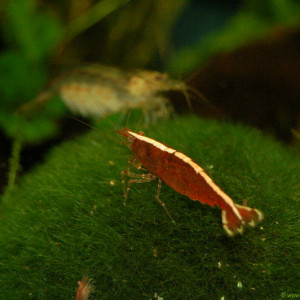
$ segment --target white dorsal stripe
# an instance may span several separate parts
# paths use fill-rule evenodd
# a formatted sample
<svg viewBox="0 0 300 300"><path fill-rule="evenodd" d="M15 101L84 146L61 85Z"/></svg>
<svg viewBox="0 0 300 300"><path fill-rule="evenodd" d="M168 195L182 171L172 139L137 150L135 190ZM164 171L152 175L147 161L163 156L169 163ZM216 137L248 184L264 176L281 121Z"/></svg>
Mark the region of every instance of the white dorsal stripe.
<svg viewBox="0 0 300 300"><path fill-rule="evenodd" d="M148 137L141 135L138 134L131 131L129 131L127 132L133 136L138 139L146 142L150 144L163 151L165 151L171 154L175 153L176 151L177 150L168 147L159 142L152 139Z"/></svg>
<svg viewBox="0 0 300 300"><path fill-rule="evenodd" d="M142 135L140 135L131 131L128 131L129 134L140 140L144 141L161 150L167 152L176 156L192 167L196 173L201 175L206 182L224 201L230 206L237 217L241 220L242 220L242 218L232 199L217 186L213 181L206 173L203 168L202 168L197 164L190 158L184 154L166 146L161 143L150 138Z"/></svg>

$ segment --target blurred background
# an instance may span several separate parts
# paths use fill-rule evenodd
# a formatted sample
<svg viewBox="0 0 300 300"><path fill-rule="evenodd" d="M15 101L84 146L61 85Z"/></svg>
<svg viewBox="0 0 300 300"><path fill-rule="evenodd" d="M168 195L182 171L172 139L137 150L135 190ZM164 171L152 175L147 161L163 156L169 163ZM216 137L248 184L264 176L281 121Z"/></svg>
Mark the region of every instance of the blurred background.
<svg viewBox="0 0 300 300"><path fill-rule="evenodd" d="M13 185L17 173L28 169L41 160L49 148L84 127L65 117L67 109L57 96L41 109L27 117L17 114L18 108L36 97L51 80L68 67L96 63L128 69L150 69L169 73L172 78L182 80L202 93L210 104L199 101L192 101L192 111L202 117L240 122L260 129L284 143L299 148L300 126L299 116L300 108L300 4L298 0L239 0L225 1L220 0L204 1L182 0L101 0L63 0L2 0L0 7L1 34L0 39L0 182L0 186ZM170 94L178 111L187 105L179 96Z"/></svg>

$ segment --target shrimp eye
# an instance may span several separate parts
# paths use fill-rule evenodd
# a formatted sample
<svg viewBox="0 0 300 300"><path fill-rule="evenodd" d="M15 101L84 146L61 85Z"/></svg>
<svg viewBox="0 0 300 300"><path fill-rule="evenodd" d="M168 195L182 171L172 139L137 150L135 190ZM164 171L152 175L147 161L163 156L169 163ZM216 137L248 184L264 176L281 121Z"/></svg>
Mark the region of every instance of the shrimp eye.
<svg viewBox="0 0 300 300"><path fill-rule="evenodd" d="M166 73L159 73L157 72L154 77L155 80L164 80L168 79L168 74Z"/></svg>
<svg viewBox="0 0 300 300"><path fill-rule="evenodd" d="M163 78L162 74L158 74L156 75L155 75L154 79L157 80L162 80Z"/></svg>

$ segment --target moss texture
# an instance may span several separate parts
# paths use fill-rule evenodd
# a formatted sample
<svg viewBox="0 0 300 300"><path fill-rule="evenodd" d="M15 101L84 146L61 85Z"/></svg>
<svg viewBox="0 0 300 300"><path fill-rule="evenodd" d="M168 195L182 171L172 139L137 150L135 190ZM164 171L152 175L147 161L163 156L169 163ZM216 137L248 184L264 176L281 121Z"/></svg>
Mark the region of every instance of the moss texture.
<svg viewBox="0 0 300 300"><path fill-rule="evenodd" d="M207 170L216 183L238 203L248 200L248 205L263 210L266 219L257 228L247 230L243 236L232 239L226 236L221 225L221 210L194 202L163 184L161 197L178 225L172 223L154 198L158 182L133 185L126 208L122 205L123 200L120 173L125 168L130 151L123 145L94 130L77 140L65 143L51 152L44 163L22 179L18 187L1 203L0 246L0 278L2 299L73 299L79 281L85 275L93 280L94 290L90 299L153 299L158 296L167 299L228 299L279 299L282 292L289 293L299 293L299 231L297 225L299 217L299 156L295 153L256 131L242 126L201 120L194 117L186 117L164 122L146 130L146 135L161 141L187 154ZM118 139L111 131L107 134Z"/></svg>

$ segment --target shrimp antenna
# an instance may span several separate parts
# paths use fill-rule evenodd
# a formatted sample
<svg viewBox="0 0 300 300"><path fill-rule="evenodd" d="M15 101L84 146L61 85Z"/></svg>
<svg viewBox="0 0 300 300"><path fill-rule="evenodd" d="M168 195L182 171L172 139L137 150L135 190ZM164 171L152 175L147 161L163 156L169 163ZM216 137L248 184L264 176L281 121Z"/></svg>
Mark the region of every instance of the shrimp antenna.
<svg viewBox="0 0 300 300"><path fill-rule="evenodd" d="M114 131L118 131L116 124L113 123L112 120L109 119L108 121L110 124L114 129Z"/></svg>
<svg viewBox="0 0 300 300"><path fill-rule="evenodd" d="M192 109L192 105L191 100L187 91L189 90L187 89L183 89L182 92L184 96L190 111L191 113Z"/></svg>
<svg viewBox="0 0 300 300"><path fill-rule="evenodd" d="M104 135L110 139L115 141L116 142L120 144L123 144L117 139L113 138L113 137L108 135L103 131L96 127L86 122L71 115L66 115L67 117L75 120L87 126L100 132Z"/></svg>
<svg viewBox="0 0 300 300"><path fill-rule="evenodd" d="M215 109L215 106L206 98L204 94L199 91L199 90L194 88L190 86L186 86L187 91L191 92L194 96L198 96L196 97L211 108Z"/></svg>
<svg viewBox="0 0 300 300"><path fill-rule="evenodd" d="M203 93L202 93L198 90L190 86L186 86L187 90L188 91L192 92L195 95L200 99L206 103L208 104L209 102L206 97L205 97Z"/></svg>
<svg viewBox="0 0 300 300"><path fill-rule="evenodd" d="M128 125L129 121L132 111L133 110L129 110L127 114L126 124L126 128L128 128Z"/></svg>
<svg viewBox="0 0 300 300"><path fill-rule="evenodd" d="M145 123L146 121L147 113L145 109L143 109L142 112L141 116L138 120L135 126L135 130L137 131L139 127L140 129L141 125L143 118L145 118Z"/></svg>

